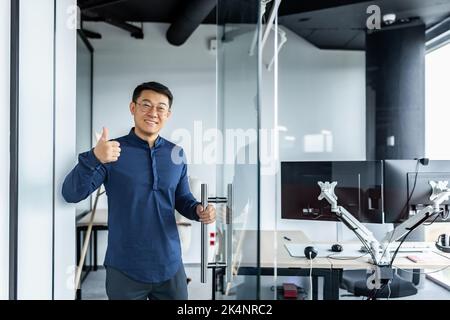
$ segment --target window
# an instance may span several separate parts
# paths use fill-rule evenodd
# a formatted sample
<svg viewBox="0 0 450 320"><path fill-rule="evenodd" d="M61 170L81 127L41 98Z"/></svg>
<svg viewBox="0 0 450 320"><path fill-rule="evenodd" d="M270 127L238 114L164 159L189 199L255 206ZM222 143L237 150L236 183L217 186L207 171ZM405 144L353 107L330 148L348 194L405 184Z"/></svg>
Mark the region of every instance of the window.
<svg viewBox="0 0 450 320"><path fill-rule="evenodd" d="M426 55L426 97L425 120L425 148L426 156L432 159L437 159L446 160L450 159L450 149L449 144L450 132L449 128L450 120L450 93L448 85L448 79L450 76L450 44L448 44Z"/></svg>

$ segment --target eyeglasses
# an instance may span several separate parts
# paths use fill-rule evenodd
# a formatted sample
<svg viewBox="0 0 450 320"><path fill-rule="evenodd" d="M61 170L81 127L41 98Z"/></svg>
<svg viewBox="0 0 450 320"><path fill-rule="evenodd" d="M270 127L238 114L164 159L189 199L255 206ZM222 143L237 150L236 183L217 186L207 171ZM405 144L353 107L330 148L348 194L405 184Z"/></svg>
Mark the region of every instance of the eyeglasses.
<svg viewBox="0 0 450 320"><path fill-rule="evenodd" d="M147 102L142 103L136 102L134 103L137 104L142 112L147 113L151 111L152 109L156 110L157 114L161 115L165 115L168 112L169 108L161 105L155 106Z"/></svg>

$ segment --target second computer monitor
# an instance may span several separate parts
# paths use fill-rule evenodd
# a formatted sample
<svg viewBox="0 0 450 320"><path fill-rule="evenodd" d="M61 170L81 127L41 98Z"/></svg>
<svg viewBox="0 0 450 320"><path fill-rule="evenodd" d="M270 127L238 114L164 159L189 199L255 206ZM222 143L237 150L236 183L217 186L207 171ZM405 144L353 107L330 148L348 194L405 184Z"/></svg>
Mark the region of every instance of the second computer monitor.
<svg viewBox="0 0 450 320"><path fill-rule="evenodd" d="M370 223L383 223L382 174L382 161L335 161L333 162L281 162L281 204L282 218L287 219L338 221L337 217L332 213L329 203L324 199L319 201L320 188L316 182L337 181L335 193L338 198L338 205L344 207L361 222Z"/></svg>
<svg viewBox="0 0 450 320"><path fill-rule="evenodd" d="M410 213L432 204L430 197L432 193L432 188L428 181L448 181L450 187L450 161L444 160L431 160L425 165L416 160L384 160L384 207L386 223L399 223L406 220L410 215ZM445 211L444 217L449 211L450 201L445 201L440 207ZM439 217L436 221L440 221Z"/></svg>

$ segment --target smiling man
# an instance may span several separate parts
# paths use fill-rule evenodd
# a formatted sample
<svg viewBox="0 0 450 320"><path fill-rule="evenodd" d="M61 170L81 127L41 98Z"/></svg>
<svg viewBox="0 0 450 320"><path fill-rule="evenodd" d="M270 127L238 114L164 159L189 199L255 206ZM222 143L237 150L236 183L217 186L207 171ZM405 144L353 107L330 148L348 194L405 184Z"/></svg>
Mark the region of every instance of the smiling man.
<svg viewBox="0 0 450 320"><path fill-rule="evenodd" d="M108 129L104 127L102 135L95 148L79 155L79 162L66 178L63 185L62 194L67 202L76 203L86 198L103 183L108 197L108 245L105 259L106 275L106 289L109 299L187 299L187 283L181 256L181 247L174 213L175 209L187 218L209 224L215 221L215 209L211 205L204 209L189 190L186 161L178 161L185 158L183 149L161 137L159 133L171 115L173 98L172 94L168 88L158 82L149 82L140 85L134 90L130 110L134 118L135 127L131 129L128 135L112 140L108 140Z"/></svg>

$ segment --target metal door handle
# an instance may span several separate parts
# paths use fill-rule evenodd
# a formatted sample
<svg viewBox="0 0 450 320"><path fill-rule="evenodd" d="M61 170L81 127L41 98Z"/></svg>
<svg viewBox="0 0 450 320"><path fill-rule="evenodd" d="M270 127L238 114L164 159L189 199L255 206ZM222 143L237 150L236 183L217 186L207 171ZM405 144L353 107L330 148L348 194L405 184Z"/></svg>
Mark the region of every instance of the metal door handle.
<svg viewBox="0 0 450 320"><path fill-rule="evenodd" d="M232 278L232 258L233 250L232 246L233 242L233 227L232 229L233 223L232 213L233 203L233 195L232 184L228 184L227 189L227 196L226 219L226 248L225 252L226 256L226 266L227 264L226 273L226 283L230 282Z"/></svg>
<svg viewBox="0 0 450 320"><path fill-rule="evenodd" d="M204 223L202 223L201 230L201 283L206 283L207 281L207 276L208 256L208 249L207 251L208 245L207 230L207 225ZM201 205L202 205L204 210L205 210L208 204L208 191L207 184L201 184Z"/></svg>

